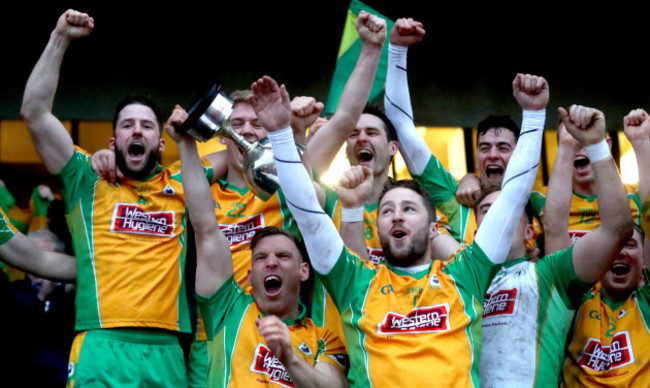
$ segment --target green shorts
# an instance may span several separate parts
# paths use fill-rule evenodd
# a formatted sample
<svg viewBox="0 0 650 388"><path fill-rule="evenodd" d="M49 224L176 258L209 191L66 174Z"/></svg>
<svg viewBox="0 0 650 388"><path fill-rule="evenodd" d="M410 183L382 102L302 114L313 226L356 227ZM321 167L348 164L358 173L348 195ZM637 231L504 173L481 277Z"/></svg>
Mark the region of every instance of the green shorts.
<svg viewBox="0 0 650 388"><path fill-rule="evenodd" d="M182 349L176 336L170 333L129 329L98 329L79 333L75 338L72 346L68 368L68 388L100 387L187 387L186 369Z"/></svg>
<svg viewBox="0 0 650 388"><path fill-rule="evenodd" d="M192 344L187 367L188 381L188 387L193 388L197 388L206 387L207 383L208 363L208 350L207 341L194 341Z"/></svg>

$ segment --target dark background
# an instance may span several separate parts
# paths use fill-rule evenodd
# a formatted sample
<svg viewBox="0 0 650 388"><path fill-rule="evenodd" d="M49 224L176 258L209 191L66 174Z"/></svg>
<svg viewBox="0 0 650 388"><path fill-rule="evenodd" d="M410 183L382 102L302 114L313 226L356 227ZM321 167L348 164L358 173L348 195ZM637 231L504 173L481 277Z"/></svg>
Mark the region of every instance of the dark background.
<svg viewBox="0 0 650 388"><path fill-rule="evenodd" d="M111 119L116 101L126 94L144 94L159 101L166 115L176 102L188 106L206 85L215 80L221 82L226 90L245 88L258 77L267 73L285 84L292 95L312 95L324 102L334 68L349 1L213 2L180 1L171 3L103 2L87 4L75 1L67 3L53 2L42 5L26 2L5 6L0 27L2 40L0 118L18 118L24 85L60 14L67 8L76 8L87 12L95 18L95 29L90 37L74 42L66 55L53 112L63 119ZM392 20L404 16L411 16L423 22L427 31L426 39L409 51L409 76L417 125L473 127L487 113L508 113L518 117L519 111L511 94L511 81L518 71L546 76L551 88L548 124L551 128L557 107L577 103L596 107L605 111L610 129L620 129L622 118L631 108L648 107L647 42L645 11L619 3L602 5L537 2L525 5L508 6L495 4L477 6L466 2L400 1L365 1Z"/></svg>

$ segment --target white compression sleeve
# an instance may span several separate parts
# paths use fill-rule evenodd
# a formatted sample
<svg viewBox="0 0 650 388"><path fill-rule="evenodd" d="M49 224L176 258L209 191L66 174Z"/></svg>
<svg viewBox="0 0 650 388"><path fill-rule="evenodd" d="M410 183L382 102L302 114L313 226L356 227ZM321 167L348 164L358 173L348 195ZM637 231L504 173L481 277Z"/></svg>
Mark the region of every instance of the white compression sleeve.
<svg viewBox="0 0 650 388"><path fill-rule="evenodd" d="M520 220L522 213L529 198L536 175L540 157L543 132L545 120L545 110L538 111L524 111L521 132L515 149L509 161L501 187L501 191L498 197L489 209L476 234L475 241L481 248L492 262L499 264L505 261L512 245L515 229Z"/></svg>
<svg viewBox="0 0 650 388"><path fill-rule="evenodd" d="M328 274L334 266L343 248L343 242L333 222L320 206L312 180L303 165L297 151L291 127L275 132L269 132L268 137L271 143L280 184L291 212L298 225L302 235L314 269L322 274Z"/></svg>
<svg viewBox="0 0 650 388"><path fill-rule="evenodd" d="M411 174L416 175L421 175L425 169L431 157L431 152L423 138L417 132L414 122L407 76L407 47L389 44L389 55L384 102L385 113L394 126L398 135L400 151Z"/></svg>

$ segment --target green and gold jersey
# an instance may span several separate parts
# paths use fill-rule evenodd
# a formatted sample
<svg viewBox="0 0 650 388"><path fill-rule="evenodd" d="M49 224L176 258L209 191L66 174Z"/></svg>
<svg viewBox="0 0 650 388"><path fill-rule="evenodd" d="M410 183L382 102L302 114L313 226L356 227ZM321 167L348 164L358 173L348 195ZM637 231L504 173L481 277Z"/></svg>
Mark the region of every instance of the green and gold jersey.
<svg viewBox="0 0 650 388"><path fill-rule="evenodd" d="M563 387L650 387L650 292L649 273L645 270L645 284L630 294L626 300L616 303L609 300L601 293L599 287L595 287L585 295L581 306L573 323L572 337L568 345L568 355L562 371Z"/></svg>
<svg viewBox="0 0 650 388"><path fill-rule="evenodd" d="M437 385L448 387L461 386L479 386L479 364L481 348L481 317L483 313L483 298L496 269L477 244L471 244L460 250L449 262L434 261L426 268L414 274L392 267L388 264L374 265L361 259L344 248L334 268L322 279L341 315L351 363L350 379L353 386L400 386L408 378L408 384L414 386L429 386L433 381Z"/></svg>
<svg viewBox="0 0 650 388"><path fill-rule="evenodd" d="M149 176L142 181L125 178L118 184L111 184L92 171L89 155L77 147L70 160L59 173L64 185L63 193L66 206L66 216L77 261L76 330L124 327L158 328L175 331L191 332L190 319L184 280L185 276L185 243L186 211L179 162L165 168L159 167ZM208 161L203 160L206 174L211 180L212 169Z"/></svg>
<svg viewBox="0 0 650 388"><path fill-rule="evenodd" d="M255 321L265 315L257 307L251 295L243 291L232 276L210 297L196 296L209 338L209 358L208 387L267 387L271 386L294 387L291 377L283 365L270 350L264 338L260 335ZM347 363L347 355L344 347L338 336L328 329L316 326L305 314L305 308L301 305L301 315L292 321L285 320L291 334L292 348L295 353L313 366L321 362L330 363L344 374Z"/></svg>

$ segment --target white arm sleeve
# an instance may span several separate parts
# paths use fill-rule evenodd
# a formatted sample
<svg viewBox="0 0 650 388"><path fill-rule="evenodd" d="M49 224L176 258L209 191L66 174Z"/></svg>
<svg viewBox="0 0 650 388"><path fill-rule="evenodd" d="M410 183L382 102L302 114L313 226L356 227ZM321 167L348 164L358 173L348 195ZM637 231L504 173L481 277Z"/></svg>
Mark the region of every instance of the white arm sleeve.
<svg viewBox="0 0 650 388"><path fill-rule="evenodd" d="M431 157L431 152L426 143L415 128L408 84L406 62L407 64L407 47L389 44L389 54L384 103L385 113L394 126L398 135L400 152L408 168L412 175L422 175Z"/></svg>
<svg viewBox="0 0 650 388"><path fill-rule="evenodd" d="M545 117L545 110L538 111L523 111L523 120L520 136L514 151L509 161L501 187L501 192L486 214L475 236L475 241L486 254L491 261L497 264L503 263L506 259L513 241L515 228L519 222L533 186L537 173L539 163Z"/></svg>
<svg viewBox="0 0 650 388"><path fill-rule="evenodd" d="M280 185L291 212L298 225L302 235L314 269L322 274L328 274L333 268L341 253L344 244L332 220L323 210L319 203L312 180L303 165L296 148L292 128L286 128L279 131L267 134L272 146Z"/></svg>

